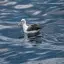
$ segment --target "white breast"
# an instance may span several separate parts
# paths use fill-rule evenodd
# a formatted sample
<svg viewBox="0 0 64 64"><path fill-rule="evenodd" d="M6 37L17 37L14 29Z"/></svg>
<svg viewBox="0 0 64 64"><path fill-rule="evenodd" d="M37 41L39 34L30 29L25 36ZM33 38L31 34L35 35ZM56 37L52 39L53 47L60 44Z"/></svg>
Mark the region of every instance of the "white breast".
<svg viewBox="0 0 64 64"><path fill-rule="evenodd" d="M23 31L26 32L27 32L27 30L28 26L25 24L23 24Z"/></svg>

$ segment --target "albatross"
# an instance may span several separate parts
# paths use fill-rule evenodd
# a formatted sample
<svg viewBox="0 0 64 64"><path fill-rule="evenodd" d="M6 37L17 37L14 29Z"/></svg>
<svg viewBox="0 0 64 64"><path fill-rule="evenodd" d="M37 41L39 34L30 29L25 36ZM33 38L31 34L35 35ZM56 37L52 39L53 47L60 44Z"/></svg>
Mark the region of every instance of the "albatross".
<svg viewBox="0 0 64 64"><path fill-rule="evenodd" d="M19 25L22 26L24 33L35 33L39 32L40 28L40 25L38 24L27 24L25 19L21 19L21 23L20 21Z"/></svg>

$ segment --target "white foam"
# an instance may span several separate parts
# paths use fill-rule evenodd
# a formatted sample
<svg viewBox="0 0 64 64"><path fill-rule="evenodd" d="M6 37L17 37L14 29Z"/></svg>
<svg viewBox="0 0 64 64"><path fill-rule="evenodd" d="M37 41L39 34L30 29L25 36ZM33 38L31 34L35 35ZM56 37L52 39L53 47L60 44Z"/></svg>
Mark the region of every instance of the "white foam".
<svg viewBox="0 0 64 64"><path fill-rule="evenodd" d="M5 1L0 1L0 4L3 4L8 2L8 0L3 0Z"/></svg>
<svg viewBox="0 0 64 64"><path fill-rule="evenodd" d="M26 10L26 13L29 14L33 15L37 15L41 13L41 10Z"/></svg>
<svg viewBox="0 0 64 64"><path fill-rule="evenodd" d="M37 15L41 13L41 11L36 11L31 15Z"/></svg>
<svg viewBox="0 0 64 64"><path fill-rule="evenodd" d="M48 13L44 14L41 16L46 16L47 14Z"/></svg>
<svg viewBox="0 0 64 64"><path fill-rule="evenodd" d="M0 30L3 29L9 28L13 28L13 26L8 26L0 25Z"/></svg>
<svg viewBox="0 0 64 64"><path fill-rule="evenodd" d="M15 57L19 54L11 54L13 55L6 56L5 59L11 57Z"/></svg>
<svg viewBox="0 0 64 64"><path fill-rule="evenodd" d="M41 55L49 53L51 51L47 51L45 52L37 53L35 54Z"/></svg>
<svg viewBox="0 0 64 64"><path fill-rule="evenodd" d="M24 5L17 5L13 7L17 9L21 9L30 8L34 6L31 4L26 4Z"/></svg>
<svg viewBox="0 0 64 64"><path fill-rule="evenodd" d="M8 2L4 4L5 6L10 5L14 5L18 2Z"/></svg>
<svg viewBox="0 0 64 64"><path fill-rule="evenodd" d="M25 51L27 52L23 52L26 53L33 53L35 51Z"/></svg>
<svg viewBox="0 0 64 64"><path fill-rule="evenodd" d="M7 15L12 13L1 13L0 15Z"/></svg>
<svg viewBox="0 0 64 64"><path fill-rule="evenodd" d="M36 60L40 58L41 57L38 57L29 59L27 60L31 61Z"/></svg>
<svg viewBox="0 0 64 64"><path fill-rule="evenodd" d="M14 53L14 51L9 51L4 53L0 56L4 55L8 55L9 54Z"/></svg>
<svg viewBox="0 0 64 64"><path fill-rule="evenodd" d="M0 48L0 52L7 52L9 50L6 48L2 48L1 50Z"/></svg>

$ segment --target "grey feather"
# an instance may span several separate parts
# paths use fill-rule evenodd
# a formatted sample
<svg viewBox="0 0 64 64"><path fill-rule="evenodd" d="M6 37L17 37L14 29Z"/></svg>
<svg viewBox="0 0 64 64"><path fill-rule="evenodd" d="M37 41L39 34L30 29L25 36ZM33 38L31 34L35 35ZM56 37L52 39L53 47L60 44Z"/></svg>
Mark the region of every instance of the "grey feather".
<svg viewBox="0 0 64 64"><path fill-rule="evenodd" d="M39 30L40 29L40 25L38 24L32 24L34 25L29 25L28 29L26 30L28 31Z"/></svg>

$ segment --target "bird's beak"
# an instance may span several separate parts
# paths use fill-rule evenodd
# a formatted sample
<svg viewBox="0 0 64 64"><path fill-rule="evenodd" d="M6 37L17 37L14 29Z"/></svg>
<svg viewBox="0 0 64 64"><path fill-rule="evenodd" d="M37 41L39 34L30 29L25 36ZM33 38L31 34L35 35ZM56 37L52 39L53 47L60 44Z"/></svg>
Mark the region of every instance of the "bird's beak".
<svg viewBox="0 0 64 64"><path fill-rule="evenodd" d="M23 25L22 24L20 21L18 24L19 27Z"/></svg>

